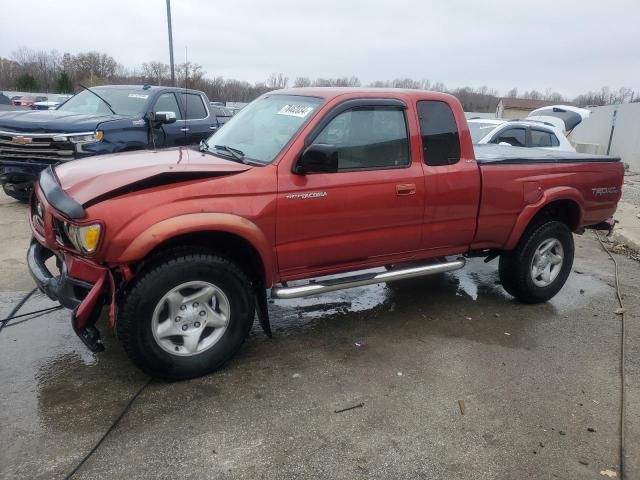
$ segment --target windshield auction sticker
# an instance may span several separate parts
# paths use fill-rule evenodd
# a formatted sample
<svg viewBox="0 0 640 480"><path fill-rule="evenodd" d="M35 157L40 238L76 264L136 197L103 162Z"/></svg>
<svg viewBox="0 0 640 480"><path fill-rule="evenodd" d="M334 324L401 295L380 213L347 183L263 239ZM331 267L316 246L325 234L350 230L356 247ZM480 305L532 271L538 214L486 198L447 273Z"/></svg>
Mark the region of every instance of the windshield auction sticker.
<svg viewBox="0 0 640 480"><path fill-rule="evenodd" d="M277 112L278 115L282 115L293 116L303 118L307 116L313 109L313 106L296 105L292 105L286 104L281 110Z"/></svg>
<svg viewBox="0 0 640 480"><path fill-rule="evenodd" d="M143 99L147 99L149 95L141 94L130 93L128 96L128 98L134 98Z"/></svg>

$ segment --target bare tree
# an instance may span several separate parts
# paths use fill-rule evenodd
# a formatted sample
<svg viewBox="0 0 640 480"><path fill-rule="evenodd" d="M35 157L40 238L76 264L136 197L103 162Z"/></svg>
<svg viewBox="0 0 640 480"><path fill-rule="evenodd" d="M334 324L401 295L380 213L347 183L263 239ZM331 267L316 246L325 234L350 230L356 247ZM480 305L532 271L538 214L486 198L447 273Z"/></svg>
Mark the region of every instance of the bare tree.
<svg viewBox="0 0 640 480"><path fill-rule="evenodd" d="M307 77L297 77L294 82L293 87L298 88L311 86L311 82L309 78Z"/></svg>
<svg viewBox="0 0 640 480"><path fill-rule="evenodd" d="M287 87L288 83L288 78L282 73L277 74L273 73L266 81L266 86L271 89L282 89Z"/></svg>
<svg viewBox="0 0 640 480"><path fill-rule="evenodd" d="M168 64L162 62L156 61L150 61L152 62L142 63L142 69L143 75L151 81L149 82L159 85L161 85L169 79L170 67Z"/></svg>

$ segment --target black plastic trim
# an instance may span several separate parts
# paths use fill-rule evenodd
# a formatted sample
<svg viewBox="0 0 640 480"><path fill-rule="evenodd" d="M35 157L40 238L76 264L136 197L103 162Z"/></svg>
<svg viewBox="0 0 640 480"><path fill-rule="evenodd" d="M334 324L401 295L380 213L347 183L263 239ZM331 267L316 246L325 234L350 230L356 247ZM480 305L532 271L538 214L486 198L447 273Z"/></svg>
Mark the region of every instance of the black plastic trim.
<svg viewBox="0 0 640 480"><path fill-rule="evenodd" d="M615 157L599 157L597 158L560 158L554 159L516 158L489 160L476 159L476 162L483 166L514 164L555 164L588 163L611 163L620 162L622 159ZM521 148L528 148L526 147L518 147Z"/></svg>
<svg viewBox="0 0 640 480"><path fill-rule="evenodd" d="M54 208L65 216L71 219L82 219L85 215L85 210L79 203L65 193L58 182L51 165L40 173L39 183L40 187L46 199Z"/></svg>
<svg viewBox="0 0 640 480"><path fill-rule="evenodd" d="M87 293L91 290L92 286L91 284L72 279L67 276L63 261L60 275L55 277L48 269L45 263L47 259L53 256L54 252L43 246L33 238L27 252L27 262L29 271L37 286L44 293L51 299L58 302L66 308L74 310L82 303L83 299L78 297L77 292L78 288Z"/></svg>

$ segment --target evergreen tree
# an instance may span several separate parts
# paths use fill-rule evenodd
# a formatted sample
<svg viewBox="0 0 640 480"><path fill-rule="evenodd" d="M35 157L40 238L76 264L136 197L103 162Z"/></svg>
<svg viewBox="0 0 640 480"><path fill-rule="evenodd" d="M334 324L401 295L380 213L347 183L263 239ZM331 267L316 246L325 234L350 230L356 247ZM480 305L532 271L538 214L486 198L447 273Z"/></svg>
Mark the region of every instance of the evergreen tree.
<svg viewBox="0 0 640 480"><path fill-rule="evenodd" d="M16 87L18 91L33 92L37 91L39 87L37 81L32 75L28 73L24 73L16 79Z"/></svg>
<svg viewBox="0 0 640 480"><path fill-rule="evenodd" d="M73 85L67 73L63 71L58 78L56 82L55 89L57 93L69 94L74 92Z"/></svg>

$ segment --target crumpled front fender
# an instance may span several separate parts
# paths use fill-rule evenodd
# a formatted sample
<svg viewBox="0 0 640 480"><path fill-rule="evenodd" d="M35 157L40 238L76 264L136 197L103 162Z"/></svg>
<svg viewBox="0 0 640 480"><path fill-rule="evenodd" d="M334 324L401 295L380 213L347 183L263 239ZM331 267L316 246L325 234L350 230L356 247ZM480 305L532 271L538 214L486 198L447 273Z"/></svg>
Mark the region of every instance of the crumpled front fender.
<svg viewBox="0 0 640 480"><path fill-rule="evenodd" d="M264 268L266 286L271 284L274 268L273 260L275 256L272 245L259 227L248 219L236 215L224 213L209 213L203 212L181 215L167 219L153 225L138 235L117 259L110 259L112 264L128 264L140 261L156 247L173 238L191 233L210 232L223 232L239 236L251 244L259 254Z"/></svg>

